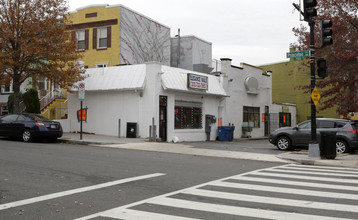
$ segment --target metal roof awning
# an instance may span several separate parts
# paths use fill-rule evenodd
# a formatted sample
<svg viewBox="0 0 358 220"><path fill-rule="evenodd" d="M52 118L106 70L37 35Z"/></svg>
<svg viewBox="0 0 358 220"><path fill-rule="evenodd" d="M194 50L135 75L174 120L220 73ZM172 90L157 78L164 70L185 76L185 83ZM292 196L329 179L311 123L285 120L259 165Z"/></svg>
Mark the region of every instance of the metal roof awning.
<svg viewBox="0 0 358 220"><path fill-rule="evenodd" d="M84 79L85 87L85 91L95 91L118 90L142 90L144 89L146 74L146 64L141 64L139 65L134 65L115 67L95 68L87 69L86 72L87 77ZM78 89L72 89L76 91Z"/></svg>
<svg viewBox="0 0 358 220"><path fill-rule="evenodd" d="M224 96L228 96L226 93L219 80L216 76L211 75L188 70L182 69L166 66L162 66L162 73L161 77L164 90L174 90L187 93L193 93L207 95ZM208 79L208 89L206 90L188 89L188 74L193 74L209 78Z"/></svg>

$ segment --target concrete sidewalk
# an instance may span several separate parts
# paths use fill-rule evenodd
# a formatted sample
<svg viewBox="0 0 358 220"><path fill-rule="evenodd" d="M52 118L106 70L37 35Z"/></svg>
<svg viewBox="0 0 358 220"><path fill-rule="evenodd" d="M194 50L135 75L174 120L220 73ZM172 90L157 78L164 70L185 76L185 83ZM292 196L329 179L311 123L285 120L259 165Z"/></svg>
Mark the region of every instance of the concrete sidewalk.
<svg viewBox="0 0 358 220"><path fill-rule="evenodd" d="M287 163L291 163L293 162L302 164L341 167L347 167L358 168L358 151L354 154L346 154L338 155L334 160L308 157L308 152L303 150L298 152L287 152L277 155L253 153L237 151L231 151L216 149L206 149L196 148L184 142L180 143L154 142L149 142L148 139L134 138L120 138L112 136L108 136L89 134L82 134L82 140L80 140L80 133L64 133L63 137L58 141L80 144L114 148L140 150L182 154L229 158L253 160Z"/></svg>

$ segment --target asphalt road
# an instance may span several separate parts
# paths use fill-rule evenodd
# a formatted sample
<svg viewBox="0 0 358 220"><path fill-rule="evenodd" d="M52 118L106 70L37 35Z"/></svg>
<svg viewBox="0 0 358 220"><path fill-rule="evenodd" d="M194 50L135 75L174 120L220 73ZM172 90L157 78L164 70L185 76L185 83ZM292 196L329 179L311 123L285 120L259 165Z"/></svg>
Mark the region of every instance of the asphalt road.
<svg viewBox="0 0 358 220"><path fill-rule="evenodd" d="M157 196L223 178L264 168L282 165L268 162L230 159L152 152L118 149L104 148L70 144L48 143L26 143L1 139L0 144L0 219L10 220L23 219L73 219L89 215ZM129 178L139 178L137 181ZM101 184L108 183L106 187ZM114 182L121 180L124 182Z"/></svg>

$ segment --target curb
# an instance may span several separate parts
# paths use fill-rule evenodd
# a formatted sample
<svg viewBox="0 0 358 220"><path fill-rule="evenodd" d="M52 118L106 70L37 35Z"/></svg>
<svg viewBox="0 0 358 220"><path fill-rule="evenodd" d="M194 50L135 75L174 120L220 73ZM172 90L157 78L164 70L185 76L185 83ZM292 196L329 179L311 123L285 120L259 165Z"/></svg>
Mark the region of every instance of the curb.
<svg viewBox="0 0 358 220"><path fill-rule="evenodd" d="M84 145L92 145L90 144L97 145L112 144L116 144L114 143L110 143L96 142L90 141L74 140L62 139L58 139L58 142L63 143L75 144Z"/></svg>

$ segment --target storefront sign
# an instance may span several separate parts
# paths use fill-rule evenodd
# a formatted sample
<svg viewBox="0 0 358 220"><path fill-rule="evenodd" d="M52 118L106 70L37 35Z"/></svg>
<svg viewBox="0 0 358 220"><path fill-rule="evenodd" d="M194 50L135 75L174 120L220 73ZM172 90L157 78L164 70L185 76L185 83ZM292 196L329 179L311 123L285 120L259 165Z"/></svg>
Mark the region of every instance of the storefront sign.
<svg viewBox="0 0 358 220"><path fill-rule="evenodd" d="M188 88L196 89L207 90L208 88L208 77L199 75L191 74L190 73L186 76L188 76Z"/></svg>

